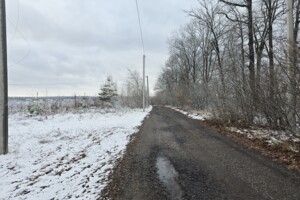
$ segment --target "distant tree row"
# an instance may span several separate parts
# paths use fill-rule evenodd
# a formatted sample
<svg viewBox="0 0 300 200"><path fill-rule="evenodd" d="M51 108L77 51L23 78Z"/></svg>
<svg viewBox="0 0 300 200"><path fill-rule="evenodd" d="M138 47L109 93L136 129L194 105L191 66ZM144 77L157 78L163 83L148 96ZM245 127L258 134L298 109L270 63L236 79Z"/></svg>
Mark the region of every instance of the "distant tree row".
<svg viewBox="0 0 300 200"><path fill-rule="evenodd" d="M233 123L238 123L248 125L256 122L276 128L287 128L295 130L300 108L299 99L299 84L300 80L299 65L299 34L300 12L300 0L293 0L293 12L294 22L292 43L294 47L292 54L288 57L287 27L286 23L287 9L286 0L262 0L258 1L246 0L222 0L218 1L200 0L196 8L187 12L191 19L189 23L176 32L169 40L169 58L162 71L156 85L156 103L210 110L221 120ZM294 63L289 66L289 62Z"/></svg>

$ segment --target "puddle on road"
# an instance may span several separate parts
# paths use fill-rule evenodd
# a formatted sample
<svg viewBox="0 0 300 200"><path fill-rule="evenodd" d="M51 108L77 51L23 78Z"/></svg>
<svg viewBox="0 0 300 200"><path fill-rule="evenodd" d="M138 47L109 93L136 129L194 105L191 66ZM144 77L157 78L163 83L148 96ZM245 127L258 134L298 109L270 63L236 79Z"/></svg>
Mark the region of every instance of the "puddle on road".
<svg viewBox="0 0 300 200"><path fill-rule="evenodd" d="M171 197L172 200L181 200L182 198L182 192L176 180L176 179L178 175L175 169L171 163L167 158L159 156L156 161L157 172L160 180L166 188L169 193L170 193Z"/></svg>

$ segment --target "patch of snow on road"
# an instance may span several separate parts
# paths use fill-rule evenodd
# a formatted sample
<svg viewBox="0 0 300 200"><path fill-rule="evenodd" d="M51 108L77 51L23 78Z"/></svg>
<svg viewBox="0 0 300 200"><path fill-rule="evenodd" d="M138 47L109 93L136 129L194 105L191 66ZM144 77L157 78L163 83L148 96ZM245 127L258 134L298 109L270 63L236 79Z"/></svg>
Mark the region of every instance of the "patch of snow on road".
<svg viewBox="0 0 300 200"><path fill-rule="evenodd" d="M140 110L130 110L104 114L97 112L58 114L45 119L40 117L30 118L16 114L9 116L9 154L0 156L0 200L17 199L28 199L32 200L49 199L97 199L101 191L107 183L108 179L108 175L111 171L116 160L121 157L132 134L138 131L138 127L151 109L150 107L145 113Z"/></svg>

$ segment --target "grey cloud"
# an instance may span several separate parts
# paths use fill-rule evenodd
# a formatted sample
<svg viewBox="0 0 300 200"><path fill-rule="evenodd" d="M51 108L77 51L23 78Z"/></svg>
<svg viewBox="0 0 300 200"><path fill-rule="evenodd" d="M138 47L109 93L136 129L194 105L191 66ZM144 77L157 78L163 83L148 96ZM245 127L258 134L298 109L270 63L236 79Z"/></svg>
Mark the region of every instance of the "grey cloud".
<svg viewBox="0 0 300 200"><path fill-rule="evenodd" d="M75 82L91 82L91 86L76 84L69 86L64 85L57 87L57 93L72 94L76 91L93 95L97 93L100 83L105 80L106 75L110 75L121 84L127 76L127 68L138 69L141 73L142 57L142 51L137 17L135 5L135 1L113 0L115 1L93 0L20 0L20 15L18 28L28 41L31 49L30 55L18 65L9 68L9 81L13 83ZM146 72L150 77L150 82L152 87L161 67L167 58L168 52L166 41L168 36L181 25L188 21L187 15L181 11L188 9L197 1L175 0L159 0L147 1L139 0L147 56L146 65ZM28 50L28 46L20 34L16 34L9 47L9 63L14 63L24 56ZM26 86L19 87L11 85L9 95L27 95L29 91L43 89L47 86ZM7 13L12 22L16 23L16 1L12 0L7 3ZM15 28L8 22L8 38L12 38ZM26 92L21 94L24 88Z"/></svg>

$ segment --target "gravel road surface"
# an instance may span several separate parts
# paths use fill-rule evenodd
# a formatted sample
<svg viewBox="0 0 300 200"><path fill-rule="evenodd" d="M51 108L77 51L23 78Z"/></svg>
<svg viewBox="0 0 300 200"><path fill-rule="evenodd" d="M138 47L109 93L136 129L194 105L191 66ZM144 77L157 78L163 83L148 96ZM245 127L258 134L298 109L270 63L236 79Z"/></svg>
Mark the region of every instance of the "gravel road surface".
<svg viewBox="0 0 300 200"><path fill-rule="evenodd" d="M119 162L110 178L112 180L106 189L102 191L102 199L122 199L147 200L172 199L176 200L185 199L193 199L197 200L206 199L281 199L279 200L290 199L300 200L300 174L294 171L290 171L283 166L261 155L257 152L246 148L232 141L228 138L206 127L199 121L188 118L184 115L168 108L155 106L149 116L144 122L139 132L128 146L127 151L123 159Z"/></svg>

